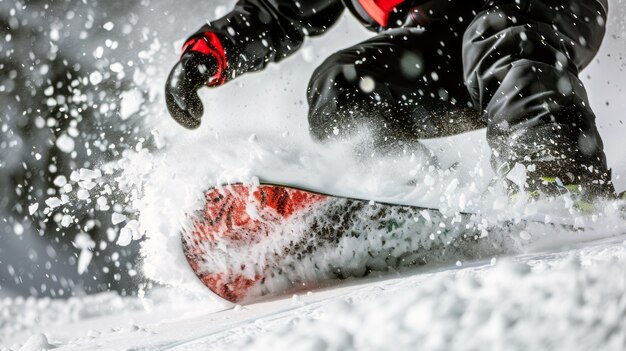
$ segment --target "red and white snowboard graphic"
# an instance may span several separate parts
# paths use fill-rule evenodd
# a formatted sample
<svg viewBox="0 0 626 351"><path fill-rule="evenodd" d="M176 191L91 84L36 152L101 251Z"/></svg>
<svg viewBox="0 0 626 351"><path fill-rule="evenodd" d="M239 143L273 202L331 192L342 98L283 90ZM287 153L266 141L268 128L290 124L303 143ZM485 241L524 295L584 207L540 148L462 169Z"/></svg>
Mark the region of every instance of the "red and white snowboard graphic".
<svg viewBox="0 0 626 351"><path fill-rule="evenodd" d="M280 243L281 227L285 227L290 219L307 212L312 207L329 200L327 196L281 186L263 185L254 188L241 184L212 189L207 192L205 206L202 212L193 218L191 230L183 235L183 242L185 254L193 270L206 286L219 296L232 302L242 301L249 294L251 289L263 281L272 261L267 258L253 259L260 255L271 253L275 259L274 263L278 263L281 256L288 253L283 250L270 251ZM224 261L215 262L218 257Z"/></svg>
<svg viewBox="0 0 626 351"><path fill-rule="evenodd" d="M262 184L257 186L233 184L207 190L203 208L192 214L181 233L184 253L193 271L212 292L229 301L237 303L247 303L264 296L270 296L298 290L309 290L348 277L362 277L373 271L380 272L395 271L398 267L456 260L464 256L466 244L477 239L484 230L471 214L443 213L437 209L376 203L370 201L331 196L285 186Z"/></svg>

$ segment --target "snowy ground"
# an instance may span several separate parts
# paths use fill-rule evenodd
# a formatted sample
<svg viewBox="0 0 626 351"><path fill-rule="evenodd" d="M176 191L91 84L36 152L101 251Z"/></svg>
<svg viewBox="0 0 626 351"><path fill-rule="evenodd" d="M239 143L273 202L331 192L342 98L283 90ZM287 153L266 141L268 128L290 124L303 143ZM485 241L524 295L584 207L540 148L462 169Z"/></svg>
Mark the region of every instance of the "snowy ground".
<svg viewBox="0 0 626 351"><path fill-rule="evenodd" d="M508 207L489 198L478 201L491 177L483 131L426 143L437 155L441 168L430 169L419 152L386 159L353 160L348 156L355 145L319 147L308 141L303 98L309 72L330 53L367 37L354 21L345 18L328 36L307 43L299 55L261 74L255 74L218 89L201 92L207 107L201 130L192 133L178 127L165 114L162 97L146 109L159 112L145 121L161 148L152 154L140 145L113 168L125 170L115 185L124 184L129 190L134 215L118 219L126 229L112 236L111 243L123 245L144 235L141 275L169 286L138 293L142 297L121 297L111 293L58 300L26 298L0 298L0 350L83 349L123 350L290 349L298 350L403 349L517 349L620 350L626 348L626 239L615 217L609 217L605 232L600 228L590 237L562 231L558 240L542 246L520 247L508 260L498 255L436 267L428 266L395 275L343 282L339 287L270 300L243 307L228 307L209 299L185 263L177 230L206 187L227 181L298 176L300 182L323 189L409 203L432 201L455 210L478 208L500 215L526 217L544 214L543 209L520 202ZM605 47L592 66L581 75L589 90L618 190L626 189L626 160L623 156L623 116L626 100L621 98L626 72L623 67L624 4L615 0ZM154 93L159 96L167 70L176 58L171 43L164 43L161 54L171 51L170 62L158 62L163 72L154 72ZM78 248L83 270L89 263L89 241ZM429 187L405 187L412 180ZM162 31L181 30L164 23ZM78 175L72 184L86 181ZM464 160L450 172L447 167ZM204 15L195 14L198 24Z"/></svg>
<svg viewBox="0 0 626 351"><path fill-rule="evenodd" d="M277 349L312 350L391 349L410 350L416 348L434 350L459 349L513 349L622 350L626 345L626 275L623 268L626 263L626 235L577 245L559 251L520 255L514 258L469 262L459 265L425 268L388 277L346 282L337 288L302 294L216 312L217 306L207 301L200 301L172 290L156 289L143 298L122 298L109 294L70 299L66 302L42 300L6 300L2 302L5 320L12 320L11 325L2 327L5 346L16 350L29 338L21 350L37 350L55 347L59 350L170 350Z"/></svg>

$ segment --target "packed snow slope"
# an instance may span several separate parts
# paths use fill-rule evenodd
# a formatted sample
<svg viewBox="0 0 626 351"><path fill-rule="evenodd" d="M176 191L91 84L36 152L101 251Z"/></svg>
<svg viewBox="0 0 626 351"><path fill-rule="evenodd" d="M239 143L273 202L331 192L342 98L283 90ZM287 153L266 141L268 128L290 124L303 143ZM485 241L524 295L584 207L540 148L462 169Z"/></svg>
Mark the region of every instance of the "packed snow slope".
<svg viewBox="0 0 626 351"><path fill-rule="evenodd" d="M459 263L455 265L424 268L387 277L345 282L337 288L301 294L217 312L214 304L169 290L156 289L143 298L120 298L111 294L71 299L67 302L43 300L3 301L4 314L12 319L11 326L3 326L10 334L4 334L5 350L40 350L54 347L58 350L261 350L269 349L314 350L413 350L417 347L427 350L475 350L496 349L519 350L622 350L626 345L626 275L626 237L622 236L569 247L558 251L521 255L515 258Z"/></svg>

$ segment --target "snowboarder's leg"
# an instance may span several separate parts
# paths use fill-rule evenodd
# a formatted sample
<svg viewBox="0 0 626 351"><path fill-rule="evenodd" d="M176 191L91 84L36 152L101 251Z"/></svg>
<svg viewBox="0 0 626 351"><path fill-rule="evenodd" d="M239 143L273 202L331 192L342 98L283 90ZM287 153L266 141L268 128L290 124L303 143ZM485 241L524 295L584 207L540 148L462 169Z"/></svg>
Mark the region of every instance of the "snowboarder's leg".
<svg viewBox="0 0 626 351"><path fill-rule="evenodd" d="M559 178L563 184L582 184L593 196L606 195L613 192L602 143L595 124L595 118L582 83L578 78L579 71L589 63L597 52L605 32L606 4L604 0L575 1L571 0L496 0L489 3L475 18L465 32L463 44L463 61L466 82L474 104L483 114L488 126L487 134L489 143L493 150L492 162L497 173L504 176L517 164L526 165L527 177L526 188L551 193L555 188L547 179Z"/></svg>
<svg viewBox="0 0 626 351"><path fill-rule="evenodd" d="M313 137L321 141L339 139L352 134L365 124L384 138L410 140L448 135L485 126L479 115L471 106L471 100L463 81L460 39L464 28L455 29L453 25L443 24L438 28L431 28L427 31L410 28L391 30L355 46L333 54L314 72L309 85L308 93L310 130Z"/></svg>

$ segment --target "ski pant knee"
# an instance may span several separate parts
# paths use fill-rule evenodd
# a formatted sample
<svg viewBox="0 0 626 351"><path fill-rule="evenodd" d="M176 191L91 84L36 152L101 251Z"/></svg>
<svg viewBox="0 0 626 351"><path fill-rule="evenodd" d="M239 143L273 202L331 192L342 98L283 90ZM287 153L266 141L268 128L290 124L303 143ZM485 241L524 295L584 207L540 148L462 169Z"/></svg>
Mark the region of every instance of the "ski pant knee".
<svg viewBox="0 0 626 351"><path fill-rule="evenodd" d="M378 85L370 75L372 72L367 67L359 66L358 54L355 50L346 49L333 54L322 63L314 72L310 80L307 92L307 99L309 106L308 120L311 134L313 138L319 141L343 135L348 135L365 123L377 122L379 118L367 118L366 114L374 114L375 110L385 111L384 106L388 105L391 99L390 94L385 85Z"/></svg>
<svg viewBox="0 0 626 351"><path fill-rule="evenodd" d="M326 140L347 135L364 125L375 131L394 136L417 138L427 138L453 134L463 131L479 128L484 126L477 113L470 108L471 102L463 81L462 71L461 48L458 42L462 31L454 32L446 25L447 31L439 30L425 31L414 28L404 28L388 31L355 46L333 54L316 69L310 81L307 94L309 106L309 125L312 136L319 140Z"/></svg>
<svg viewBox="0 0 626 351"><path fill-rule="evenodd" d="M601 141L583 84L578 78L578 71L589 63L597 51L604 34L604 21L606 14L601 1L545 0L524 0L520 1L496 1L476 16L465 32L463 43L463 56L464 76L470 96L475 105L483 114L487 127L488 141L493 151L492 162L497 173L504 175L517 164L522 164L538 177L560 177L571 183L606 178L607 168Z"/></svg>

